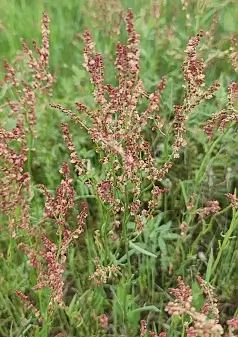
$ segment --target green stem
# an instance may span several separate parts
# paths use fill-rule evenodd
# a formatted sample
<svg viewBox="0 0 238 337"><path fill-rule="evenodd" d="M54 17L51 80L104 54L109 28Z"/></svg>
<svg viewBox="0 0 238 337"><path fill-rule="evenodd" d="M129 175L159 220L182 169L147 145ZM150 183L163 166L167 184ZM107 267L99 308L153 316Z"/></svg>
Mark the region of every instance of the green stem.
<svg viewBox="0 0 238 337"><path fill-rule="evenodd" d="M198 235L194 242L193 241L192 249L190 255L192 255L197 251L197 247L198 243L199 242L201 237L205 235L206 233L210 231L212 227L216 216L220 215L226 212L230 209L231 206L229 205L224 209L217 213L213 215L210 221L210 222L207 227L202 230Z"/></svg>
<svg viewBox="0 0 238 337"><path fill-rule="evenodd" d="M225 248L226 247L229 240L238 223L237 221L238 219L238 212L235 212L235 210L233 210L233 215L231 223L229 228L225 236L221 246L219 250L218 254L214 263L211 271L211 275L213 275L215 272L219 263L223 252Z"/></svg>
<svg viewBox="0 0 238 337"><path fill-rule="evenodd" d="M195 188L195 192L201 181L201 179L205 171L205 167L207 166L210 156L214 150L216 146L222 138L223 136L224 138L224 133L223 133L214 141L210 148L206 153L206 155L205 155L198 171L195 178L195 184L194 182Z"/></svg>

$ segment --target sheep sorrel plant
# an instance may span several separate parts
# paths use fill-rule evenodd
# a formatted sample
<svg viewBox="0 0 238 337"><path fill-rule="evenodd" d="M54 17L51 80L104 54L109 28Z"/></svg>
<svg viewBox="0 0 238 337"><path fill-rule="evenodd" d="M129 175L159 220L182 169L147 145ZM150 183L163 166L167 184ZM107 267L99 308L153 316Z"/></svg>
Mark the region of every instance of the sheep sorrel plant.
<svg viewBox="0 0 238 337"><path fill-rule="evenodd" d="M216 55L215 28L205 31L211 25L199 20L201 8L192 10L187 2L182 1L182 7L176 8L171 28L169 4L165 2L158 7L165 15L156 14L157 20L169 20L163 31L171 31L170 37L179 45L176 32L185 28L191 32L179 49L184 61L178 70L160 68L152 59L160 57L160 49L150 54L150 63L155 65L154 72L148 63L148 73L143 72L145 57L143 30L138 34L144 19L149 20L156 2L143 5L144 10L134 16L132 8L126 11L121 1L117 1L115 6L111 3L108 18L111 26L102 45L112 46L124 17L127 38L116 44L113 77L107 61L113 59L109 49L97 52L100 39L94 42L93 33L86 28L83 35L77 34L79 47L84 42L84 72L68 65L50 64L52 54L57 51L59 35L49 34L49 15L54 29L55 8L48 4L50 15L43 11L42 26L42 46L33 41L34 52L22 38L23 53L18 54L12 65L7 61L3 62L6 74L1 84L1 94L5 101L1 104L0 151L1 258L0 291L0 336L30 336L34 337L63 336L109 336L156 337L193 336L202 337L237 336L237 260L238 202L236 192L236 164L232 161L237 150L237 99L238 85L235 81L237 58L235 36L225 40L222 52ZM229 81L225 80L211 67L223 57L229 65ZM80 74L85 89L79 88L80 98L76 100L75 88L79 82L71 78L72 72ZM217 182L214 173L217 163L223 166L222 178ZM73 7L73 0L71 5L65 3L63 18ZM214 22L218 25L218 12L207 15ZM106 2L97 2L97 10L105 11ZM65 80L69 85L62 96L60 87ZM196 32L192 30L192 15L197 17ZM166 33L159 47L168 45ZM150 35L157 36L160 23ZM113 28L113 15L120 15ZM202 110L206 111L206 119L200 118ZM71 57L75 49L75 39L72 43ZM75 111L69 104L75 99ZM90 20L91 14L85 16L84 21ZM103 25L100 18L94 25ZM109 77L114 78L111 84L107 84ZM207 54L206 42L212 54ZM70 71L69 83L66 70ZM147 79L160 78L157 82ZM178 21L189 10L184 19ZM196 125L191 124L195 117Z"/></svg>

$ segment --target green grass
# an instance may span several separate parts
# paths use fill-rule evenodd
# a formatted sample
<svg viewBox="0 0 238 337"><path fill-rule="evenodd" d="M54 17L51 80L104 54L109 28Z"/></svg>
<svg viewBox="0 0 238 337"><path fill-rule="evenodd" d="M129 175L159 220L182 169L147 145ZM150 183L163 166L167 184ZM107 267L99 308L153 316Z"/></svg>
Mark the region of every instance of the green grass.
<svg viewBox="0 0 238 337"><path fill-rule="evenodd" d="M91 31L96 50L100 52L105 62L105 82L117 86L114 65L117 41L126 42L125 23L122 22L120 36L112 35L100 27L100 12L96 21L86 0L56 1L2 0L0 4L1 19L0 23L1 59L8 59L11 64L15 64L15 57L21 50L20 38L24 38L29 46L34 38L40 45L41 37L40 31L42 11L46 10L50 18L50 71L56 77L52 97L40 94L37 100L37 139L28 139L28 146L36 148L27 162L26 169L31 172L30 221L32 226L37 226L39 233L38 241L21 232L16 239L10 237L8 227L8 217L0 213L0 337L30 336L34 337L63 336L123 336L140 337L140 320L147 319L148 329L157 332L166 331L169 337L186 336L184 321L189 321L188 317L170 317L164 310L171 297L168 288L177 286L177 278L180 274L192 289L195 308L200 309L204 301L195 277L198 273L215 288L219 304L221 324L225 327L225 321L237 315L238 253L238 211L230 206L225 193L237 193L238 169L237 161L238 149L237 127L231 122L223 133L217 129L214 136L210 141L202 130L204 123L216 112L226 106L229 81L237 81L237 75L229 59L229 37L238 31L238 8L235 1L191 1L189 8L191 25L187 28L186 14L181 7L181 2L169 0L161 6L162 15L156 19L150 11L153 1L130 0L122 1L123 9L133 8L136 30L140 35L141 70L140 74L147 92L151 93L164 75L168 80L162 96L159 113L165 124L163 133L153 132L147 127L144 132L145 139L151 144L158 168L169 159L172 151L173 135L172 125L174 104L183 104L184 82L181 66L185 58L184 50L190 36L197 34L200 29L208 30L212 23L215 12L219 13L219 20L213 39L203 38L199 47L199 55L206 61L215 60L206 71L206 88L216 80L222 84L215 97L204 102L194 109L187 122L187 146L180 150L180 159L173 159L174 165L159 185L170 190L161 197L153 219L149 220L142 234L136 238L132 233L135 225L128 215L128 209L121 215L124 225L123 230L114 230L111 221L111 208L98 197L94 187L84 184L87 179L97 183L104 179L108 170L112 170L113 156L107 167L103 168L99 159L103 157L103 151L99 152L88 134L61 112L50 107L48 103L61 103L65 108L74 110L74 103L80 100L92 109L97 109L92 96L93 86L90 82L90 76L82 66L84 42L75 38L78 32L81 36L86 28ZM44 205L44 199L37 185L42 183L53 194L63 178L59 171L64 161L70 162L70 154L64 141L61 129L61 122L67 122L78 154L91 169L90 176L77 176L71 163L71 174L77 202L84 200L88 202L89 212L84 232L71 244L67 257L67 266L64 276L65 283L64 292L65 308L57 307L52 313L49 309L50 290L46 288L36 291L32 289L37 281L37 271L29 265L28 257L16 247L23 240L37 250L40 246L40 235L44 230L52 240L57 240L55 223L49 219L41 225ZM97 255L102 266L117 265L122 269L117 277L112 275L106 284L96 287L89 277L95 270L94 260ZM21 303L15 294L16 289L28 295L43 318L42 323ZM222 209L201 221L198 214L209 200L218 200ZM8 117L9 109L0 112L1 127L11 128L15 121ZM146 208L150 199L148 183L144 178L144 192L141 201ZM67 219L70 228L76 229L75 214L80 208L77 204ZM1 88L1 105L16 94L12 91ZM108 329L101 328L97 316L105 314L109 317ZM186 206L192 193L197 193L193 212L189 212ZM184 220L189 226L189 232L184 236L180 235L180 225ZM116 192L129 208L130 202L129 197ZM142 101L137 108L142 112L147 103ZM207 259L202 261L200 251ZM4 76L4 70L2 66L1 81ZM19 218L21 210L15 216Z"/></svg>

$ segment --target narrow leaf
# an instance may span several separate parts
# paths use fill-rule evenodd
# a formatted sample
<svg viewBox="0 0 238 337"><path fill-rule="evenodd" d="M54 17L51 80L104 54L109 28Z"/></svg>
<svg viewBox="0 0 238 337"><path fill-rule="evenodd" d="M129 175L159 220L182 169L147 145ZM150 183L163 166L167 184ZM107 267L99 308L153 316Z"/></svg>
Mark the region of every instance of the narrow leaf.
<svg viewBox="0 0 238 337"><path fill-rule="evenodd" d="M152 257L156 257L154 258L158 257L154 254L144 249L130 241L129 243L129 247L134 249L140 253L141 253L148 256Z"/></svg>
<svg viewBox="0 0 238 337"><path fill-rule="evenodd" d="M211 246L211 251L210 251L208 263L207 265L206 276L205 278L206 282L209 282L212 275L211 276L212 272L212 267L214 263L214 260L213 249Z"/></svg>

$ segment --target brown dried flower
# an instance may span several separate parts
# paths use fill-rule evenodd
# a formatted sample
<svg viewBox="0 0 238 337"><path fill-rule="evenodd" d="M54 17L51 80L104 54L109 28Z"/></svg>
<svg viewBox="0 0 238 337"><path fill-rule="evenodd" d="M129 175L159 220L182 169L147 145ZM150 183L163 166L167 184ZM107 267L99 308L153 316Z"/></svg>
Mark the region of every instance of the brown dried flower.
<svg viewBox="0 0 238 337"><path fill-rule="evenodd" d="M103 267L100 264L99 259L97 256L94 261L96 269L94 273L93 274L89 276L89 279L94 281L97 286L99 286L103 284L106 284L108 279L111 275L116 275L119 273L120 269L120 267L112 265L111 266Z"/></svg>
<svg viewBox="0 0 238 337"><path fill-rule="evenodd" d="M214 214L220 211L221 207L220 209L219 202L216 200L212 200L214 201L209 201L207 202L207 206L199 210L198 209L199 217L200 215L201 219L203 219L211 214Z"/></svg>

